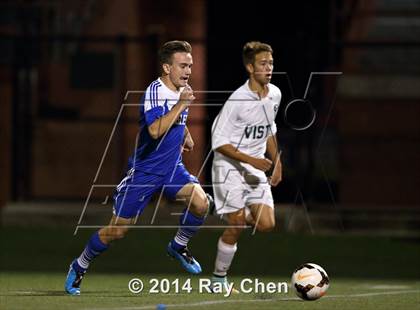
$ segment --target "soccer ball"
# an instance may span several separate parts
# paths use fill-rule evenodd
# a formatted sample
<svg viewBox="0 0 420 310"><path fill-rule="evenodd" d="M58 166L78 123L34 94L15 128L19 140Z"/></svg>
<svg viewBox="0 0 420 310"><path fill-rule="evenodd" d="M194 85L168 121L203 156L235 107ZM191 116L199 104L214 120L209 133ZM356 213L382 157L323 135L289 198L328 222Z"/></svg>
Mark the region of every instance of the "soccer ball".
<svg viewBox="0 0 420 310"><path fill-rule="evenodd" d="M305 300L314 300L324 296L329 286L329 278L326 272L323 268L318 265L311 263L305 263L296 269L293 273L291 281L291 285L295 290L297 296Z"/></svg>

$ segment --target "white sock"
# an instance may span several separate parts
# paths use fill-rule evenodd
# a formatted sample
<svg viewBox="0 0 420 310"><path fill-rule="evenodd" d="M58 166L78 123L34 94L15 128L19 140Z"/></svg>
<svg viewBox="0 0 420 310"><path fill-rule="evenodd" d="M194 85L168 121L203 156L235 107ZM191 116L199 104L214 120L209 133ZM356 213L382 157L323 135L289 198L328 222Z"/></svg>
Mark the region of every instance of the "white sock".
<svg viewBox="0 0 420 310"><path fill-rule="evenodd" d="M223 277L226 276L228 270L234 257L235 253L237 249L237 244L232 245L224 243L221 238L219 238L218 245L218 250L215 263L214 275Z"/></svg>

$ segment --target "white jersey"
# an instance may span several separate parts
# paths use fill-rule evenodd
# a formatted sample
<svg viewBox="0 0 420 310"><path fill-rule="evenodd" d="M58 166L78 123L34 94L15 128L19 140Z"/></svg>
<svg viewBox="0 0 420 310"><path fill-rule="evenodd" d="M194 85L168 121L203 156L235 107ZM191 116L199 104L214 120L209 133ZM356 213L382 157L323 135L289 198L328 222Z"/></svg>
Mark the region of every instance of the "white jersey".
<svg viewBox="0 0 420 310"><path fill-rule="evenodd" d="M268 95L261 99L255 92L251 91L247 82L231 95L214 121L212 128L212 148L214 152L212 171L212 178L217 212L221 214L232 212L254 203L261 203L272 206L273 202L270 188L265 173L248 164L240 162L225 156L215 150L221 146L228 144L232 145L240 151L254 157L263 158L266 151L267 138L276 134L277 130L275 119L281 100L281 93L278 87L272 84L268 84Z"/></svg>
<svg viewBox="0 0 420 310"><path fill-rule="evenodd" d="M212 128L212 149L215 150L219 147L226 144L231 144L240 151L254 157L263 158L266 151L266 142L268 137L276 134L277 128L275 123L275 119L279 106L281 98L281 93L279 88L272 84L268 84L269 91L266 97L260 99L256 93L250 90L247 82L239 88L231 95L214 121ZM215 151L215 160L224 155Z"/></svg>

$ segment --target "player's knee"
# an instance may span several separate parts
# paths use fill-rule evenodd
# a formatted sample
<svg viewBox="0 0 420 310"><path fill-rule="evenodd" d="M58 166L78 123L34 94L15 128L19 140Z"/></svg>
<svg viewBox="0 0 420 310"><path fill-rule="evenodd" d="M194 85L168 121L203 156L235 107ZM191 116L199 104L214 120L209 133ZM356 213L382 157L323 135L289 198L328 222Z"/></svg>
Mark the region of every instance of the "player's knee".
<svg viewBox="0 0 420 310"><path fill-rule="evenodd" d="M227 229L222 235L221 240L225 243L231 245L233 245L237 243L240 237L242 230L231 230Z"/></svg>
<svg viewBox="0 0 420 310"><path fill-rule="evenodd" d="M207 212L209 207L209 203L207 198L205 196L203 197L198 197L195 199L193 201L191 205L191 209L193 212L195 214L199 216L204 216Z"/></svg>
<svg viewBox="0 0 420 310"><path fill-rule="evenodd" d="M203 201L196 204L194 204L192 208L194 213L199 216L203 216L207 213L208 207L208 205L207 200L205 201Z"/></svg>
<svg viewBox="0 0 420 310"><path fill-rule="evenodd" d="M239 230L242 230L246 228L247 224L245 218L240 216L230 216L228 219L228 221L229 225L234 227Z"/></svg>
<svg viewBox="0 0 420 310"><path fill-rule="evenodd" d="M229 227L223 232L222 237L223 242L230 244L235 244L246 227L246 223L240 222L229 222Z"/></svg>
<svg viewBox="0 0 420 310"><path fill-rule="evenodd" d="M204 197L204 199L199 199L201 200L199 210L200 208L200 213L204 215L206 214L209 208L209 202L207 198L208 197Z"/></svg>
<svg viewBox="0 0 420 310"><path fill-rule="evenodd" d="M275 226L275 222L273 221L262 221L257 224L257 230L260 232L269 232L273 230Z"/></svg>
<svg viewBox="0 0 420 310"><path fill-rule="evenodd" d="M128 228L117 227L112 229L112 236L113 240L121 239L124 238L128 231Z"/></svg>

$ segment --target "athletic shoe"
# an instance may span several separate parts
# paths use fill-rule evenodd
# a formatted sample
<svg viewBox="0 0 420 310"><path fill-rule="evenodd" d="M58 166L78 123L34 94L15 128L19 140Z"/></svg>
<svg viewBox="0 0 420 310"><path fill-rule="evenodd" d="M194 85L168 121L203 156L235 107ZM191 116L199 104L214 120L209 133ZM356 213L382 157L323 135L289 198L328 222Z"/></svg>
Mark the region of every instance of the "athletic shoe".
<svg viewBox="0 0 420 310"><path fill-rule="evenodd" d="M172 242L170 242L167 247L167 251L168 255L178 260L181 264L184 269L190 273L195 274L200 274L202 270L200 265L194 258L191 254L187 247L184 248L178 251L172 248L171 243Z"/></svg>
<svg viewBox="0 0 420 310"><path fill-rule="evenodd" d="M80 295L80 285L84 275L87 272L79 272L74 269L73 265L75 261L73 261L70 265L68 273L66 278L65 285L65 290L68 294L73 295Z"/></svg>

